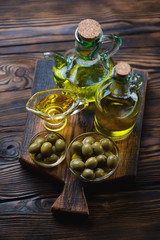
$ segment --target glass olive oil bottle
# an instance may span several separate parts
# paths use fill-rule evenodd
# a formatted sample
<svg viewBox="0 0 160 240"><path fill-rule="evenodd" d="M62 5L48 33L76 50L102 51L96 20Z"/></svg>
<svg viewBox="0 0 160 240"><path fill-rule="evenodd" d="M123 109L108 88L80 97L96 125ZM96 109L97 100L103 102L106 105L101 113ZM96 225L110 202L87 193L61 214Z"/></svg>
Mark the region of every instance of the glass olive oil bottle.
<svg viewBox="0 0 160 240"><path fill-rule="evenodd" d="M114 66L111 56L116 53L121 45L121 38L118 36L113 34L103 35L103 33L100 24L96 21L92 19L85 19L79 23L78 27L75 32L75 48L68 51L63 55L59 53L54 52L48 53L44 53L45 57L53 58L55 61L53 68L54 77L56 84L59 88L63 88L72 90L76 92L81 98L86 98L90 102L95 101L95 93L99 85L104 81L109 78L110 75ZM100 48L103 43L111 43L111 47L104 51Z"/></svg>
<svg viewBox="0 0 160 240"><path fill-rule="evenodd" d="M139 88L142 83L142 79L140 75L134 73L131 69L130 64L123 62L121 62L115 66L114 76L109 80L101 84L96 93L96 99L95 122L95 126L98 132L105 134L114 140L120 140L128 136L132 131L136 121L137 115L139 111L141 104L141 96Z"/></svg>

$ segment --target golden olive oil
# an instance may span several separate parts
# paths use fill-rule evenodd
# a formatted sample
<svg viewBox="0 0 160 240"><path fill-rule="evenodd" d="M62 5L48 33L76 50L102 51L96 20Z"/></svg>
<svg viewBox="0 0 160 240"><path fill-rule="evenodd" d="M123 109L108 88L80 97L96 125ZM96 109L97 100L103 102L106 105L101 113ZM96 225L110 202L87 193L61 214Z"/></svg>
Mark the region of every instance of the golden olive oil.
<svg viewBox="0 0 160 240"><path fill-rule="evenodd" d="M100 61L96 59L94 62L92 61L93 66L92 64L91 66L91 61L84 61L76 59L72 64L72 67L68 70L66 64L62 63L62 65L60 65L60 63L58 68L54 66L53 69L55 82L59 88L69 89L77 93L80 97L85 98L90 102L96 101L95 100L95 94L97 89L101 83L109 78L111 73L114 66L113 60L109 59L108 62L108 66L104 67Z"/></svg>
<svg viewBox="0 0 160 240"><path fill-rule="evenodd" d="M45 97L36 105L35 109L36 111L40 111L42 113L49 114L47 115L54 116L58 114L61 114L67 111L72 105L74 101L70 96L61 94L50 94ZM63 120L47 120L48 122L53 123L57 123Z"/></svg>
<svg viewBox="0 0 160 240"><path fill-rule="evenodd" d="M88 102L95 102L95 95L96 91L100 84L109 78L113 69L114 65L113 61L111 58L117 51L120 47L122 42L120 37L118 35L110 34L104 35L99 23L92 19L86 19L80 22L75 32L75 47L67 51L63 54L55 52L48 52L44 54L45 58L49 58L54 59L54 63L53 70L55 81L59 88L69 89L76 92L80 97L88 100ZM102 45L105 43L108 45L106 49L102 49Z"/></svg>
<svg viewBox="0 0 160 240"><path fill-rule="evenodd" d="M127 98L120 98L114 97L108 90L108 94L103 97L100 102L100 107L96 105L95 116L95 126L97 130L98 131L105 134L115 140L118 140L127 136L128 136L133 129L140 106L141 102L141 95L139 94L132 94Z"/></svg>

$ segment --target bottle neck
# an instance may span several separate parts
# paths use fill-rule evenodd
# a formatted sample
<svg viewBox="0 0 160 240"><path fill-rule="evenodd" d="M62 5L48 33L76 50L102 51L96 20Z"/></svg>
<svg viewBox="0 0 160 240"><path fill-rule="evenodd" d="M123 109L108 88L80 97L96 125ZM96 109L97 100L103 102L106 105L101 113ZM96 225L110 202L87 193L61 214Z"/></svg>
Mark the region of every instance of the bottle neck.
<svg viewBox="0 0 160 240"><path fill-rule="evenodd" d="M112 94L118 97L125 97L130 96L132 90L131 85L132 87L132 82L134 77L134 73L132 69L131 70L127 76L121 76L117 75L115 68L114 70L113 76L112 78L112 82L110 86L110 90Z"/></svg>
<svg viewBox="0 0 160 240"><path fill-rule="evenodd" d="M112 79L112 82L110 86L110 90L112 94L113 95L117 97L128 97L130 94L130 87L129 82L122 82L115 79Z"/></svg>
<svg viewBox="0 0 160 240"><path fill-rule="evenodd" d="M86 42L82 40L78 33L78 30L76 30L75 35L76 40L75 41L75 48L77 56L82 59L87 60L95 60L93 59L97 58L98 54L99 51L102 43L102 32L100 35L97 39L91 42Z"/></svg>

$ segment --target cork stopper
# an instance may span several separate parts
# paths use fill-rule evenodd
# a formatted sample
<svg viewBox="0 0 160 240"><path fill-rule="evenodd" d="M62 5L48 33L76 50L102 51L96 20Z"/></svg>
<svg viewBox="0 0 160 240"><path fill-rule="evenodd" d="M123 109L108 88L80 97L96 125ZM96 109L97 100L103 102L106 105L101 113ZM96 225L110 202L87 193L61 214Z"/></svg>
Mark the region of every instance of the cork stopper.
<svg viewBox="0 0 160 240"><path fill-rule="evenodd" d="M124 77L123 78L127 77L131 70L131 68L129 64L125 62L119 62L115 67L116 74L120 77Z"/></svg>
<svg viewBox="0 0 160 240"><path fill-rule="evenodd" d="M86 19L84 20L83 20L79 23L78 28L78 32L80 36L84 41L88 42L92 42L98 37L101 32L101 28L100 24L96 21L92 19Z"/></svg>

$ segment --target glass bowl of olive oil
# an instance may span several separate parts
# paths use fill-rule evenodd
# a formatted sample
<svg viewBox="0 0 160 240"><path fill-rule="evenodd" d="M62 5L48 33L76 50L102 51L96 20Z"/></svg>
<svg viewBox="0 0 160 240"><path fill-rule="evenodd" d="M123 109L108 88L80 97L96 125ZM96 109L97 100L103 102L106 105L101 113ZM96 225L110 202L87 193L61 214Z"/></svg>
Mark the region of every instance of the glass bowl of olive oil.
<svg viewBox="0 0 160 240"><path fill-rule="evenodd" d="M73 174L83 182L95 183L102 182L108 179L117 169L120 161L120 157L118 148L115 142L103 135L96 132L88 132L78 136L74 139L72 141L69 145L67 149L66 159L68 167Z"/></svg>
<svg viewBox="0 0 160 240"><path fill-rule="evenodd" d="M37 115L42 119L43 119L43 124L46 129L50 131L59 131L65 127L67 123L67 118L72 114L74 114L82 110L86 107L88 106L88 102L85 98L81 99L78 95L78 94L71 90L61 89L48 89L50 90L46 90L35 93L28 101L26 105L26 109L31 112Z"/></svg>

